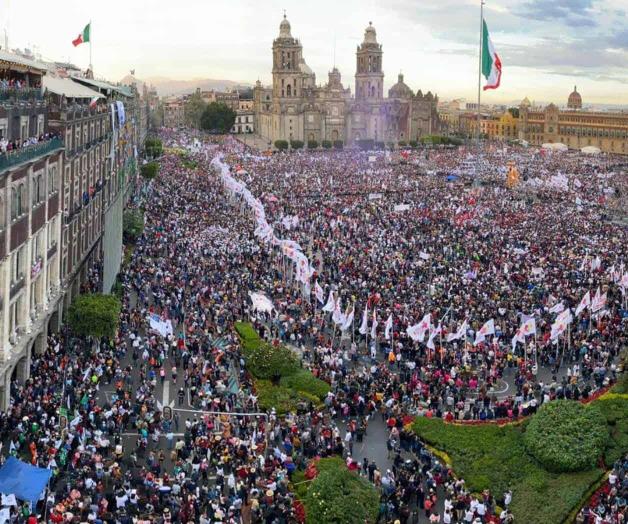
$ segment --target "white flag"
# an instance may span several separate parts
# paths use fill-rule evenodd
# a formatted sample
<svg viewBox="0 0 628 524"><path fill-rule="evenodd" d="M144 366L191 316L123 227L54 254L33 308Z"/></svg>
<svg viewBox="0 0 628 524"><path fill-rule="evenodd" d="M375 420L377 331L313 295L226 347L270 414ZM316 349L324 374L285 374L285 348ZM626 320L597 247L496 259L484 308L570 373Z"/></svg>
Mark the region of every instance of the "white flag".
<svg viewBox="0 0 628 524"><path fill-rule="evenodd" d="M564 311L565 307L562 301L552 306L549 310L550 313L559 313L563 311Z"/></svg>
<svg viewBox="0 0 628 524"><path fill-rule="evenodd" d="M376 331L378 323L376 315L376 311L374 308L373 314L371 332L371 338L374 339L376 338Z"/></svg>
<svg viewBox="0 0 628 524"><path fill-rule="evenodd" d="M491 319L485 323L476 334L476 337L473 345L477 345L485 340L486 336L495 334L494 324L494 320Z"/></svg>
<svg viewBox="0 0 628 524"><path fill-rule="evenodd" d="M558 316L554 322L551 327L551 340L556 340L560 334L561 334L567 329L568 325L572 322L573 318L569 309L567 309Z"/></svg>
<svg viewBox="0 0 628 524"><path fill-rule="evenodd" d="M466 333L468 328L468 324L466 320L467 319L465 319L457 331L453 333L449 333L447 336L447 342L449 342L461 339L465 337L466 337Z"/></svg>
<svg viewBox="0 0 628 524"><path fill-rule="evenodd" d="M393 325L393 322L392 313L391 313L388 318L385 324L385 335L384 335L386 340L390 340L390 336Z"/></svg>
<svg viewBox="0 0 628 524"><path fill-rule="evenodd" d="M322 308L323 311L328 312L330 313L334 311L335 307L335 302L334 295L332 290L330 290L330 291L326 305Z"/></svg>
<svg viewBox="0 0 628 524"><path fill-rule="evenodd" d="M529 335L536 334L536 323L534 317L523 316L522 318L523 322L515 334L512 339L512 347L514 352L517 341L518 342L525 344L525 337Z"/></svg>
<svg viewBox="0 0 628 524"><path fill-rule="evenodd" d="M342 331L345 331L351 327L353 323L355 310L355 306L353 306L351 312L350 310L349 314L345 314L345 321L341 328Z"/></svg>
<svg viewBox="0 0 628 524"><path fill-rule="evenodd" d="M274 308L274 307L271 301L268 297L261 293L253 292L249 292L249 295L252 302L253 310L267 312L271 312Z"/></svg>
<svg viewBox="0 0 628 524"><path fill-rule="evenodd" d="M332 317L332 319L336 325L343 325L345 321L345 316L342 311L341 299L338 299L335 304L334 311Z"/></svg>
<svg viewBox="0 0 628 524"><path fill-rule="evenodd" d="M368 331L368 308L365 308L364 313L363 311L363 316L361 324L359 328L359 333L363 335L366 335Z"/></svg>
<svg viewBox="0 0 628 524"><path fill-rule="evenodd" d="M592 314L602 309L606 305L607 297L606 291L604 294L600 294L600 288L598 287L595 295L592 300L591 304L591 308Z"/></svg>
<svg viewBox="0 0 628 524"><path fill-rule="evenodd" d="M602 264L600 257L598 256L600 255L596 256L594 260L591 261L591 271L595 271L601 268L601 262Z"/></svg>
<svg viewBox="0 0 628 524"><path fill-rule="evenodd" d="M440 324L435 328L436 329L430 330L430 333L427 344L426 344L429 349L434 350L435 350L434 339L436 336L441 334L442 332L442 328Z"/></svg>
<svg viewBox="0 0 628 524"><path fill-rule="evenodd" d="M321 286L316 281L315 286L315 295L317 299L321 304L325 304L324 296L324 292Z"/></svg>
<svg viewBox="0 0 628 524"><path fill-rule="evenodd" d="M587 291L581 300L575 311L575 316L578 317L581 313L585 309L591 305L591 300L590 291Z"/></svg>

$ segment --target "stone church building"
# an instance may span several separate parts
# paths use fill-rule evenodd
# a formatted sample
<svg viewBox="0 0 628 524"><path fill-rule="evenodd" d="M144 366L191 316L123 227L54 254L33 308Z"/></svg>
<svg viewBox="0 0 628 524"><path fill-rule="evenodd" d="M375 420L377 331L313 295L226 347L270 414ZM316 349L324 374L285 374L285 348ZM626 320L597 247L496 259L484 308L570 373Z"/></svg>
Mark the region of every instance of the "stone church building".
<svg viewBox="0 0 628 524"><path fill-rule="evenodd" d="M430 92L424 95L420 90L415 94L403 81L403 75L399 75L397 83L388 90L388 98L384 98L383 48L377 41L376 29L371 24L366 28L363 41L356 50L355 97L351 92L351 88L343 86L340 72L334 67L328 75L327 83L323 86L316 86L316 76L304 60L301 42L292 36L290 24L285 16L280 25L279 35L273 42L272 88L263 87L258 80L254 89L254 108L257 134L271 142L279 139L308 141L341 140L348 144L364 139L388 142L415 140L424 135L436 133L440 130L437 109L438 97Z"/></svg>

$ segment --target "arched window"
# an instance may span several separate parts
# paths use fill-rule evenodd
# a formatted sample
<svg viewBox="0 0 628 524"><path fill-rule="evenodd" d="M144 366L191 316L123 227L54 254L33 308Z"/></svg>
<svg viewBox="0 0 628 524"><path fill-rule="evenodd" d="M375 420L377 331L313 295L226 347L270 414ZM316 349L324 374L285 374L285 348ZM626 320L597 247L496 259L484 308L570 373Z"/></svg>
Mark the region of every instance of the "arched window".
<svg viewBox="0 0 628 524"><path fill-rule="evenodd" d="M291 86L292 85L288 84L286 90L287 96L291 96Z"/></svg>
<svg viewBox="0 0 628 524"><path fill-rule="evenodd" d="M18 206L17 189L18 188L14 187L11 190L11 220L13 220L17 218L18 214Z"/></svg>

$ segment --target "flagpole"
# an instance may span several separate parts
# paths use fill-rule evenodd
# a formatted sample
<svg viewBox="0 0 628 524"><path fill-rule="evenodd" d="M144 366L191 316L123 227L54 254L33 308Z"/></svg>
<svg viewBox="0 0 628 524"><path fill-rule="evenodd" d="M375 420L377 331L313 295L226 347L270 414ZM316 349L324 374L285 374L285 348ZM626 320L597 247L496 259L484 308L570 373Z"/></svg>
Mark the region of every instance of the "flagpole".
<svg viewBox="0 0 628 524"><path fill-rule="evenodd" d="M483 32L483 10L484 0L480 0L481 7L480 14L480 27L479 50L478 80L477 99L477 140L478 148L479 150L480 138L480 115L481 93L481 85L482 63Z"/></svg>
<svg viewBox="0 0 628 524"><path fill-rule="evenodd" d="M89 26L89 45L90 43L89 52L90 56L89 63L89 68L92 74L93 77L95 75L94 74L92 62L92 28L91 24L92 22L90 19Z"/></svg>

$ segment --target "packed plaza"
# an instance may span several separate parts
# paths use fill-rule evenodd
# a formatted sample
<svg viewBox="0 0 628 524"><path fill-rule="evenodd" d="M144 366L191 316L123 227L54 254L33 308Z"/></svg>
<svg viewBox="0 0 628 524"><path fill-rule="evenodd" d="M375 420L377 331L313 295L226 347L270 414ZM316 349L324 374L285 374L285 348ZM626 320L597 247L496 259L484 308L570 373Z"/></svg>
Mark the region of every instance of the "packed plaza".
<svg viewBox="0 0 628 524"><path fill-rule="evenodd" d="M318 458L338 458L377 491L377 522L397 524L513 522L509 506L518 492L473 492L448 464L411 430L412 419L426 417L462 424L522 421L553 400L584 402L607 390L620 379L628 335L626 222L610 213L614 202L626 187L626 162L620 157L563 153L503 144L399 151L324 150L265 154L229 137L216 137L189 131L161 129L165 149L156 178L136 187L130 207L144 210L145 227L119 277L123 305L117 337L86 343L65 328L49 336L44 354L33 361L30 379L12 384L10 408L0 415L3 460L12 455L53 472L49 487L40 503L10 505L10 522L113 522L288 523L304 521L295 480ZM290 349L303 367L329 386L327 395L286 410L262 407L257 383L250 372L237 322L248 322L264 341ZM626 522L627 456L608 466L608 481L578 514L578 522L615 524ZM84 288L98 290L100 273L93 270ZM509 161L517 167L516 184L506 184ZM59 425L59 407L69 413L67 428Z"/></svg>

